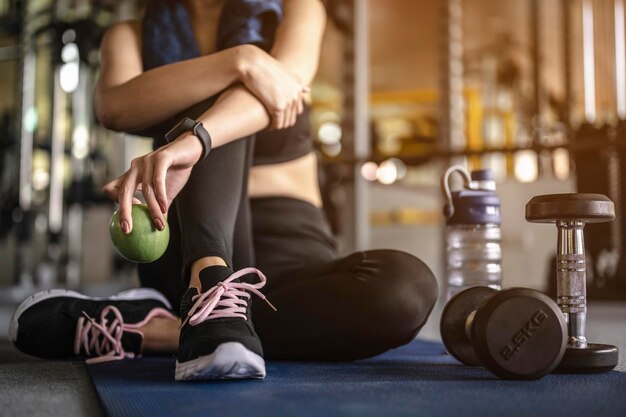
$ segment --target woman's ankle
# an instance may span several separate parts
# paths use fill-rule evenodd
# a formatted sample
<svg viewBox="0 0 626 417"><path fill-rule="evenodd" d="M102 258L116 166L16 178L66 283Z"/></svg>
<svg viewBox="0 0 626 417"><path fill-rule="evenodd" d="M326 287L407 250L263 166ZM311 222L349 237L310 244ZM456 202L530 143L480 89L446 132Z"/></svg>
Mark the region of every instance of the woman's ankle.
<svg viewBox="0 0 626 417"><path fill-rule="evenodd" d="M142 351L145 353L174 353L178 350L179 330L181 322L180 319L176 319L155 317L139 330L143 333Z"/></svg>
<svg viewBox="0 0 626 417"><path fill-rule="evenodd" d="M192 264L191 269L191 274L189 287L197 288L200 292L202 289L200 278L200 271L208 267L213 266L227 266L227 263L221 258L217 256L212 256L208 257L204 257L197 260Z"/></svg>

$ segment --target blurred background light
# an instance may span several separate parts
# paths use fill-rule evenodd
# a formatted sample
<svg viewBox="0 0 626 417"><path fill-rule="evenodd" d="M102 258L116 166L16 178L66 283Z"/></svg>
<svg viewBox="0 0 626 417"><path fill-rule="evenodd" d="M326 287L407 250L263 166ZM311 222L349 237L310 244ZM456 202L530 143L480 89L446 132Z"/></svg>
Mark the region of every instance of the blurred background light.
<svg viewBox="0 0 626 417"><path fill-rule="evenodd" d="M61 51L61 58L64 63L75 62L73 61L78 61L79 57L79 51L77 45L74 43L69 43L65 45L64 45Z"/></svg>
<svg viewBox="0 0 626 417"><path fill-rule="evenodd" d="M341 143L337 142L333 144L322 144L322 151L328 156L333 157L337 157L341 153L342 147Z"/></svg>
<svg viewBox="0 0 626 417"><path fill-rule="evenodd" d="M76 39L76 34L75 30L71 29L67 29L62 35L62 42L65 44L67 44L75 41Z"/></svg>
<svg viewBox="0 0 626 417"><path fill-rule="evenodd" d="M406 174L406 166L403 162L398 159L394 158L390 158L390 159L383 161L378 168L376 176L378 180L381 184L389 185L394 183L398 180L403 178Z"/></svg>
<svg viewBox="0 0 626 417"><path fill-rule="evenodd" d="M60 81L60 85L63 91L67 93L71 93L75 91L78 86L79 80L79 66L78 62L69 62L62 65L59 72Z"/></svg>
<svg viewBox="0 0 626 417"><path fill-rule="evenodd" d="M49 172L42 169L35 169L33 173L32 182L34 190L40 191L44 190L49 184L50 177Z"/></svg>
<svg viewBox="0 0 626 417"><path fill-rule="evenodd" d="M369 181L375 181L377 178L377 174L378 166L379 165L374 162L370 161L364 163L361 167L361 173L362 177Z"/></svg>
<svg viewBox="0 0 626 417"><path fill-rule="evenodd" d="M531 150L524 150L516 153L514 159L514 171L515 177L519 182L526 183L534 182L538 177L538 164L536 152Z"/></svg>
<svg viewBox="0 0 626 417"><path fill-rule="evenodd" d="M557 179L561 180L565 180L569 178L570 172L570 157L569 153L566 149L562 148L554 149L553 156L553 164L554 174Z"/></svg>
<svg viewBox="0 0 626 417"><path fill-rule="evenodd" d="M341 139L342 135L341 127L338 123L333 121L329 121L321 124L318 130L318 138L321 143L327 145L333 145L339 143Z"/></svg>
<svg viewBox="0 0 626 417"><path fill-rule="evenodd" d="M72 154L75 158L80 159L84 159L88 155L89 151L89 133L85 125L77 125L74 130L72 137Z"/></svg>
<svg viewBox="0 0 626 417"><path fill-rule="evenodd" d="M37 110L33 107L29 107L26 111L24 117L24 127L26 131L32 133L36 130L38 123L38 115Z"/></svg>

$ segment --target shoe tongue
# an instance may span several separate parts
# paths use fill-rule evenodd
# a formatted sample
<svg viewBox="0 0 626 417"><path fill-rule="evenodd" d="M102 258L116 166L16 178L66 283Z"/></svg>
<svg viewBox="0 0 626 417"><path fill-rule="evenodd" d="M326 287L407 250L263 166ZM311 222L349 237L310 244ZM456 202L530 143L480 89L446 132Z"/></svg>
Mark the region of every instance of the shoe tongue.
<svg viewBox="0 0 626 417"><path fill-rule="evenodd" d="M189 287L183 295L180 304L180 317L185 318L192 307L194 302L192 298L198 294L197 288Z"/></svg>
<svg viewBox="0 0 626 417"><path fill-rule="evenodd" d="M202 286L201 292L205 292L217 285L217 283L226 279L234 272L229 267L217 265L205 268L199 272L200 281ZM193 287L189 287L181 299L180 308L180 316L184 318L194 305L193 297L199 294L199 291Z"/></svg>
<svg viewBox="0 0 626 417"><path fill-rule="evenodd" d="M200 280L202 287L202 292L208 291L208 290L217 285L217 283L223 281L229 277L233 273L232 269L226 266L216 265L217 266L212 266L202 269L199 274Z"/></svg>

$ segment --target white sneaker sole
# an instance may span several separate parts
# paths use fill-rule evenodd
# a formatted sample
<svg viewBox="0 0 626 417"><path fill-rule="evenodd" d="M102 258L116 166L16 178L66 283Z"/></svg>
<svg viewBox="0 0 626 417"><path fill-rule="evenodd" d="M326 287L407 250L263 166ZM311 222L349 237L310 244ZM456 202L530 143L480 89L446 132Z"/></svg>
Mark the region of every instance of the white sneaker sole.
<svg viewBox="0 0 626 417"><path fill-rule="evenodd" d="M9 340L13 343L17 340L18 330L18 324L20 316L28 309L34 305L45 300L58 297L68 297L81 299L98 301L107 300L141 300L150 299L159 301L163 303L171 310L171 305L164 295L154 289L148 288L137 288L124 291L110 297L90 297L74 291L62 289L54 289L37 292L26 299L19 305L13 314L10 322L8 334Z"/></svg>
<svg viewBox="0 0 626 417"><path fill-rule="evenodd" d="M213 353L187 362L182 363L176 362L176 366L175 381L204 380L237 379L262 379L266 375L264 358L249 350L240 343L236 342L227 342L219 345Z"/></svg>

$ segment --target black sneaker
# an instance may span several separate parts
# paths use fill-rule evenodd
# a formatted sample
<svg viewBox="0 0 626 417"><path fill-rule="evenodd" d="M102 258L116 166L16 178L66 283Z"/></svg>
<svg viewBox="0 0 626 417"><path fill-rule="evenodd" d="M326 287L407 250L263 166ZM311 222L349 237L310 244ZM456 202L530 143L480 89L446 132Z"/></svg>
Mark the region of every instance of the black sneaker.
<svg viewBox="0 0 626 417"><path fill-rule="evenodd" d="M266 284L266 277L255 268L245 268L233 274L231 268L220 266L213 266L203 269L200 273L201 286L207 290L201 294L194 288L189 288L182 298L181 305L181 318L183 322L181 329L178 355L175 378L177 381L192 380L235 379L260 379L265 377L265 365L261 343L254 329L251 319L249 301L251 292L259 296L275 309L258 290ZM240 278L248 274L257 274L260 280L257 284L242 282Z"/></svg>
<svg viewBox="0 0 626 417"><path fill-rule="evenodd" d="M57 289L42 291L31 296L21 303L13 314L9 329L9 340L23 353L42 358L66 358L78 356L90 358L89 362L97 362L109 360L129 358L140 355L143 335L139 329L154 317L178 319L170 312L170 304L163 295L154 289L139 288L125 291L111 297L103 298L90 297L70 290Z"/></svg>

